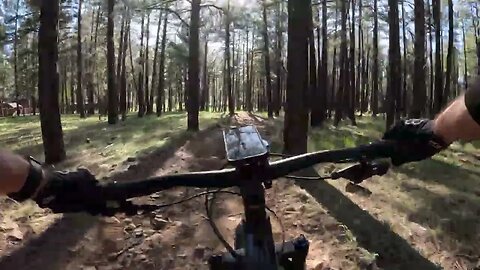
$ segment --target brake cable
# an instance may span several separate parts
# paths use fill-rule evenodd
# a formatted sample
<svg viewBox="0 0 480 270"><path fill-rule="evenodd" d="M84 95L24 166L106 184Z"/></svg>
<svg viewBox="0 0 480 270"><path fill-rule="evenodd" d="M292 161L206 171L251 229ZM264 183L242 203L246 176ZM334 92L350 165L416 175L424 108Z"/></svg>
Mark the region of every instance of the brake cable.
<svg viewBox="0 0 480 270"><path fill-rule="evenodd" d="M158 204L135 204L130 201L122 201L118 202L120 207L112 208L106 208L106 212L109 214L113 212L118 213L120 212L129 215L135 215L140 211L144 213L152 212L164 208L169 207L189 201L199 197L216 193L222 193L234 195L241 195L237 192L222 190L218 190L214 191L206 191L198 193L186 198L171 203L156 205Z"/></svg>
<svg viewBox="0 0 480 270"><path fill-rule="evenodd" d="M230 254L231 254L233 258L238 258L239 256L232 247L225 239L219 231L218 228L212 218L211 211L213 207L215 198L215 195L222 192L222 188L217 190L206 194L205 197L205 208L207 216L207 220L212 228L213 231L217 237L222 243ZM210 194L214 195L213 196L212 200L210 202L209 197ZM239 193L235 193L236 195L240 195Z"/></svg>

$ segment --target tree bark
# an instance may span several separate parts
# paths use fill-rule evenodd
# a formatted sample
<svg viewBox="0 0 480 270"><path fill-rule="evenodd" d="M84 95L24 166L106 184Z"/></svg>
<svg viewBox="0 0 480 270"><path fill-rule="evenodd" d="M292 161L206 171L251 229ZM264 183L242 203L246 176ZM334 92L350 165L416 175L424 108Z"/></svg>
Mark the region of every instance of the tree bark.
<svg viewBox="0 0 480 270"><path fill-rule="evenodd" d="M203 71L202 76L203 74L202 86L201 105L201 109L204 111L209 109L209 91L208 70L208 37L205 38L204 47L204 52L203 56L204 56L203 62L204 66L203 67Z"/></svg>
<svg viewBox="0 0 480 270"><path fill-rule="evenodd" d="M320 81L320 98L319 102L320 106L320 125L325 121L327 108L329 101L328 94L329 90L328 75L328 40L327 7L327 0L323 0L322 3L322 59L321 72L322 70Z"/></svg>
<svg viewBox="0 0 480 270"><path fill-rule="evenodd" d="M446 75L444 96L445 100L444 104L441 105L444 106L446 101L450 98L450 94L452 89L452 81L454 66L454 49L455 51L454 42L454 15L453 2L452 0L448 0L448 10L449 32L448 45L447 60Z"/></svg>
<svg viewBox="0 0 480 270"><path fill-rule="evenodd" d="M342 0L338 0L340 3L341 27L340 34L341 38L340 49L340 67L339 86L339 90L337 94L336 110L335 114L334 125L337 126L343 117L343 109L345 106L349 106L348 99L347 89L347 83L350 79L348 76L348 63L347 59L348 55L347 44L347 38L346 34L347 30L346 25L347 18L346 3Z"/></svg>
<svg viewBox="0 0 480 270"><path fill-rule="evenodd" d="M116 77L115 80L118 82L120 82L121 76L121 70L123 47L123 37L125 33L126 18L125 13L125 9L122 13L121 25L120 29L119 44L117 57L117 61L116 63L117 65L115 75L116 73Z"/></svg>
<svg viewBox="0 0 480 270"><path fill-rule="evenodd" d="M157 69L158 67L158 54L160 38L160 34L162 18L162 11L160 11L158 19L157 31L156 36L155 46L154 53L154 57L152 67L151 91L150 100L150 101L153 111L153 105L154 89L156 90L158 87ZM158 91L157 89L157 93L158 95ZM157 99L158 101L158 96Z"/></svg>
<svg viewBox="0 0 480 270"><path fill-rule="evenodd" d="M435 88L433 109L433 113L436 114L440 111L444 102L443 82L442 59L441 34L441 0L432 0L433 10L434 23L435 27Z"/></svg>
<svg viewBox="0 0 480 270"><path fill-rule="evenodd" d="M75 85L74 68L73 61L69 61L70 73L70 107L69 111L73 114L75 111L75 98L76 94L75 89ZM73 59L72 57L71 59Z"/></svg>
<svg viewBox="0 0 480 270"><path fill-rule="evenodd" d="M18 30L19 10L20 0L17 0L16 5L15 23L14 36L14 56L13 60L14 70L14 84L15 92L16 110L17 116L20 116L20 108L19 103L18 101L20 97L18 81Z"/></svg>
<svg viewBox="0 0 480 270"><path fill-rule="evenodd" d="M480 29L480 25L479 27L480 21L479 23L480 18L479 14L480 10L478 6L478 3L475 3L475 16L472 16L472 17L474 24L474 33L476 46L477 62L477 74L480 75Z"/></svg>
<svg viewBox="0 0 480 270"><path fill-rule="evenodd" d="M373 39L373 57L372 78L373 82L372 86L373 86L371 98L371 103L372 115L375 117L378 113L378 106L379 84L379 54L378 43L379 45L378 36L378 0L374 0L374 10L373 12L374 16Z"/></svg>
<svg viewBox="0 0 480 270"><path fill-rule="evenodd" d="M107 5L108 11L107 34L107 62L108 92L108 124L116 124L118 119L118 95L115 82L115 66L114 27L114 10L115 0L108 0Z"/></svg>
<svg viewBox="0 0 480 270"><path fill-rule="evenodd" d="M463 21L462 24L462 31L463 41L464 59L464 85L466 91L468 88L468 74L467 55L467 48L465 30L465 21Z"/></svg>
<svg viewBox="0 0 480 270"><path fill-rule="evenodd" d="M231 72L230 45L230 13L229 15L230 9L230 0L227 0L227 8L225 16L225 32L226 36L225 41L225 61L226 69L225 80L225 84L227 88L228 103L229 113L231 116L235 114L235 107L233 95L232 90Z"/></svg>
<svg viewBox="0 0 480 270"><path fill-rule="evenodd" d="M150 23L150 13L149 11L147 15L146 36L146 45L145 49L144 68L144 73L145 79L144 77L145 91L145 102L146 114L149 115L153 113L153 108L151 102L150 104L150 100L151 92L150 94L149 73L150 64L149 59L149 49L150 29L149 31Z"/></svg>
<svg viewBox="0 0 480 270"><path fill-rule="evenodd" d="M287 70L289 71L287 77L287 86L284 131L284 152L288 154L298 154L305 153L307 149L308 115L307 103L308 75L308 41L311 31L310 22L305 14L311 9L311 4L310 0L298 0L296 1L288 1L288 49Z"/></svg>
<svg viewBox="0 0 480 270"><path fill-rule="evenodd" d="M349 88L347 88L348 94L348 116L353 124L351 125L356 125L355 115L355 111L357 100L357 95L358 97L356 86L355 62L355 20L356 16L355 11L355 0L351 0L352 4L351 6L352 14L351 28L350 37L350 49L349 58L347 58L349 62L350 82ZM348 66L347 69L348 71Z"/></svg>
<svg viewBox="0 0 480 270"><path fill-rule="evenodd" d="M388 15L389 21L389 50L388 55L389 59L388 74L387 103L386 114L387 112L386 123L387 129L391 126L397 118L398 112L396 108L398 105L401 82L401 73L400 69L401 65L400 50L399 23L398 4L398 0L389 0L389 11Z"/></svg>
<svg viewBox="0 0 480 270"><path fill-rule="evenodd" d="M144 34L144 30L145 14L142 14L141 27L141 35L140 48L139 57L140 65L138 77L138 90L137 99L139 107L138 116L138 117L142 117L145 115L146 109L145 105L144 82L144 76L143 71L145 66L144 63L143 46Z"/></svg>
<svg viewBox="0 0 480 270"><path fill-rule="evenodd" d="M120 83L120 107L119 105L121 116L123 122L126 118L127 112L127 92L126 69L126 58L127 48L128 36L130 32L130 18L129 13L127 13L126 24L126 25L123 37L122 56L121 60Z"/></svg>
<svg viewBox="0 0 480 270"><path fill-rule="evenodd" d="M82 83L83 80L82 75L83 70L82 47L82 36L81 31L82 11L81 13L82 5L83 0L79 0L78 8L77 29L77 92L76 90L77 98L77 113L79 113L81 118L85 118L84 99Z"/></svg>
<svg viewBox="0 0 480 270"><path fill-rule="evenodd" d="M282 76L282 68L283 64L282 57L283 32L282 25L282 2L278 0L277 7L276 30L277 38L276 43L276 62L277 60L276 69L276 74L277 78L276 83L276 92L274 96L274 113L277 117L280 115L281 103Z"/></svg>
<svg viewBox="0 0 480 270"><path fill-rule="evenodd" d="M414 62L413 87L413 102L412 107L410 111L410 117L415 118L419 118L425 115L426 101L426 91L425 76L426 72L425 68L425 17L424 0L415 0L414 5L415 27Z"/></svg>
<svg viewBox="0 0 480 270"><path fill-rule="evenodd" d="M95 89L94 82L95 66L96 44L98 31L100 15L101 11L99 6L96 13L95 26L94 28L92 22L92 35L90 40L91 44L89 47L89 54L88 59L89 59L88 63L89 63L87 71L87 98L89 106L87 112L89 115L93 115L95 112L95 104L94 95ZM92 19L93 22L93 16Z"/></svg>
<svg viewBox="0 0 480 270"><path fill-rule="evenodd" d="M432 116L433 112L434 88L434 73L433 52L433 38L432 21L431 4L430 0L428 0L427 6L428 10L427 9L428 17L429 41L429 49L430 47L429 53L430 73L429 80L430 78L429 98L428 111Z"/></svg>
<svg viewBox="0 0 480 270"><path fill-rule="evenodd" d="M159 75L157 91L157 110L156 108L157 117L161 116L162 111L163 107L164 86L165 76L165 56L166 42L167 40L166 36L167 24L168 13L166 13L163 20L162 40L161 47L159 69ZM171 93L169 93L169 111L171 111ZM171 91L171 87L169 87L169 92Z"/></svg>
<svg viewBox="0 0 480 270"><path fill-rule="evenodd" d="M264 25L263 32L264 45L264 49L265 69L266 74L265 78L266 80L267 102L268 117L273 119L273 114L272 91L271 77L270 68L270 58L269 45L268 28L267 21L266 4L265 0L264 0L263 5L263 21Z"/></svg>
<svg viewBox="0 0 480 270"><path fill-rule="evenodd" d="M253 110L252 97L252 80L253 72L252 74L253 64L253 60L254 34L252 31L252 47L251 52L248 52L248 45L247 48L247 79L246 100L246 108L248 112L252 112ZM248 43L248 31L247 33L247 45Z"/></svg>
<svg viewBox="0 0 480 270"><path fill-rule="evenodd" d="M38 82L39 104L42 137L46 163L52 164L64 160L66 156L64 147L63 134L60 116L58 96L59 86L59 80L57 70L58 51L57 38L58 34L57 27L59 8L59 4L58 0L45 0L41 2L40 13L40 25L38 37L39 41L38 46L39 68L38 72L39 78Z"/></svg>
<svg viewBox="0 0 480 270"><path fill-rule="evenodd" d="M401 111L397 114L397 117L401 116L405 116L407 112L409 103L408 101L407 92L407 49L408 43L407 45L406 30L405 5L405 1L403 0L402 3L402 24L403 46L403 51L402 82L402 90L400 98L400 106L396 109Z"/></svg>
<svg viewBox="0 0 480 270"><path fill-rule="evenodd" d="M310 126L320 126L320 112L318 104L319 98L319 91L317 83L317 70L315 46L312 7L310 7L305 15L308 17L309 23L309 34L308 38L309 46L309 85L308 92L307 105L311 113L310 122Z"/></svg>
<svg viewBox="0 0 480 270"><path fill-rule="evenodd" d="M189 43L189 69L188 76L188 91L187 108L188 116L187 120L188 130L193 131L198 131L199 129L198 117L199 113L199 108L198 104L199 100L199 64L200 66L199 57L199 35L200 13L200 8L201 0L192 0L191 18L190 22Z"/></svg>

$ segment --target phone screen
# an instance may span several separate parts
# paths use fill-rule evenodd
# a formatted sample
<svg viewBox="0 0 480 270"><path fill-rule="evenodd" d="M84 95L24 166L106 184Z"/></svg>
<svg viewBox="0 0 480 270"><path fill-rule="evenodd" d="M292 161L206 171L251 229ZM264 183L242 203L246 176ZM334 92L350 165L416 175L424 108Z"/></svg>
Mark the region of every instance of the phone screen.
<svg viewBox="0 0 480 270"><path fill-rule="evenodd" d="M244 126L242 127L236 127L224 132L224 139L226 150L227 158L229 162L237 161L260 156L268 154L268 150L257 129L253 126Z"/></svg>

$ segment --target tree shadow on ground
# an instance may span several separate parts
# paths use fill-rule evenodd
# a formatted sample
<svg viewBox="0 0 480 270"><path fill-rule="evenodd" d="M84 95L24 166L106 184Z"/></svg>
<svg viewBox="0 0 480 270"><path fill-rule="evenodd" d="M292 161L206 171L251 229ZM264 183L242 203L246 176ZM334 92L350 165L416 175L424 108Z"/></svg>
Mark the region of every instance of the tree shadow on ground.
<svg viewBox="0 0 480 270"><path fill-rule="evenodd" d="M480 217L480 173L471 170L434 159L422 161L408 166L396 168L397 171L403 173L409 177L422 181L422 183L416 184L402 183L400 187L409 192L416 202L414 211L410 210L405 210L403 205L395 205L399 210L409 213L408 218L411 221L419 224L435 231L438 237L445 240L441 242L451 250L480 258L478 251L480 239L480 227L478 221ZM440 184L448 189L448 195L443 192L437 193L425 186L424 183Z"/></svg>
<svg viewBox="0 0 480 270"><path fill-rule="evenodd" d="M63 269L70 258L74 256L81 256L74 251L75 246L83 239L88 231L100 223L99 217L93 217L82 214L67 214L57 220L44 232L38 236L29 240L21 247L11 253L0 258L0 269L15 269L19 270L36 269L40 268L52 270ZM217 126L213 125L197 133L193 133L183 132L173 137L161 147L149 154L138 158L135 168L115 174L108 178L118 181L124 181L144 178L149 176L157 170L183 145L194 136L201 136Z"/></svg>
<svg viewBox="0 0 480 270"><path fill-rule="evenodd" d="M424 257L416 250L404 239L390 229L388 225L377 220L366 211L362 209L334 187L326 182L322 181L297 181L297 185L304 189L309 193L323 206L328 209L330 214L340 222L347 226L350 231L354 234L358 244L370 252L378 254L377 261L377 265L382 268L391 270L398 269L440 269L439 267ZM304 174L311 176L318 176L318 173L313 169L308 169Z"/></svg>
<svg viewBox="0 0 480 270"><path fill-rule="evenodd" d="M416 209L413 211L404 209L405 207L399 203L393 206L400 210L409 213L407 217L409 221L419 224L431 231L435 238L432 242L438 241L441 244L440 249L452 250L454 255L462 254L467 255L466 258L474 258L473 264L471 270L474 267L480 257L479 251L480 245L480 228L478 222L480 215L480 198L473 198L457 192L452 192L447 196L433 192L424 187L408 185L407 183L402 183L402 188L411 193L419 203L416 203Z"/></svg>
<svg viewBox="0 0 480 270"><path fill-rule="evenodd" d="M417 179L427 183L433 183L442 185L453 191L471 193L475 191L480 191L480 173L467 168L452 164L436 159L429 159L424 161L408 164L395 168L395 171L402 173L411 178Z"/></svg>

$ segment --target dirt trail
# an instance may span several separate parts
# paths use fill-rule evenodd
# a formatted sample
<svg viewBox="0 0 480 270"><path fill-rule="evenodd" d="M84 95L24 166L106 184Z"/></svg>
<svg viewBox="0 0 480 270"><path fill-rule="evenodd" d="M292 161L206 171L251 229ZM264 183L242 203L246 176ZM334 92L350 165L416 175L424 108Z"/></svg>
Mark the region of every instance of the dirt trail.
<svg viewBox="0 0 480 270"><path fill-rule="evenodd" d="M73 215L62 218L39 237L25 241L24 245L9 252L2 251L4 255L0 262L0 269L92 269L208 269L207 260L210 255L224 249L217 239L205 218L204 199L200 198L188 202L163 209L157 212L155 216L136 216L128 218L120 215L110 218L94 218L84 215ZM373 255L357 245L351 233L333 217L331 212L322 207L315 198L291 181L276 181L273 188L267 191L267 203L277 214L281 220L286 231L287 239L304 233L311 242L307 265L309 269L321 270L332 269L377 269ZM163 151L158 151L150 156L138 159L137 164L126 173L118 176L118 180L173 173L187 171L218 169L225 165L221 131L220 126L196 134ZM217 198L214 218L220 230L231 244L235 227L240 220L243 206L237 197L222 195ZM147 197L139 198L139 202L160 204L175 201L202 190L191 188L178 188ZM281 133L271 121L242 113L233 118L232 122L241 124L254 123L260 130L263 136L270 139ZM272 218L275 240L281 241L281 228L276 220Z"/></svg>

